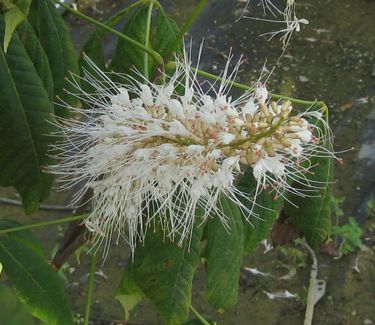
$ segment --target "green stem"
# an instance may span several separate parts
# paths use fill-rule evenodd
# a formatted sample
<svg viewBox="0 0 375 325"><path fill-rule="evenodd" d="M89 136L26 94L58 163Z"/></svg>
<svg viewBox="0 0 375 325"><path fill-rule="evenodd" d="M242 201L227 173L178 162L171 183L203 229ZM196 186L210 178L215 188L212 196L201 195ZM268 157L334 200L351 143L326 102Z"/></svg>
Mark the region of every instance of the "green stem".
<svg viewBox="0 0 375 325"><path fill-rule="evenodd" d="M184 36L195 22L199 15L205 7L208 1L209 0L200 0L198 4L190 15L181 29L172 46L169 53L169 54L165 57L170 58L170 57L178 47L179 43L180 43Z"/></svg>
<svg viewBox="0 0 375 325"><path fill-rule="evenodd" d="M84 14L79 11L72 8L68 5L64 3L63 3L59 0L51 0L56 3L68 11L86 21L106 30L111 33L119 37L120 38L125 40L151 55L158 64L163 64L163 60L159 53L147 47L133 39L108 26L105 24L100 22L95 19Z"/></svg>
<svg viewBox="0 0 375 325"><path fill-rule="evenodd" d="M192 67L192 71L196 72L200 75L206 78L214 80L218 80L222 81L224 79L220 77L205 71ZM252 88L248 86L237 82L228 80L229 83L233 86L237 88L242 90L246 90L246 91L251 89Z"/></svg>
<svg viewBox="0 0 375 325"><path fill-rule="evenodd" d="M87 297L86 307L85 312L84 325L88 325L89 323L91 306L92 302L92 296L93 292L95 275L96 263L96 255L95 252L92 256L91 263L91 268L90 273L88 290Z"/></svg>
<svg viewBox="0 0 375 325"><path fill-rule="evenodd" d="M85 218L86 214L82 215L79 215L71 216L55 220L46 221L38 223L27 225L19 226L0 230L0 235L7 233L29 229L31 229L41 227L66 223L71 221L80 220Z"/></svg>
<svg viewBox="0 0 375 325"><path fill-rule="evenodd" d="M151 20L153 7L154 2L152 1L150 1L148 11L146 26L145 45L145 47L149 48L149 44L150 42L149 37L150 39ZM149 80L149 73L148 54L149 53L145 52L144 57L144 75L147 80Z"/></svg>
<svg viewBox="0 0 375 325"><path fill-rule="evenodd" d="M313 101L297 99L292 97L281 95L279 94L269 93L269 96L274 99L290 100L293 103L308 106L317 105L327 116L328 108L326 104L322 101ZM205 71L192 67L192 71L197 72L199 75L209 79L222 81L223 78ZM227 82L236 88L247 91L252 89L252 87L246 85L235 81L227 80ZM176 62L169 62L166 66L166 68L171 69L176 69Z"/></svg>
<svg viewBox="0 0 375 325"><path fill-rule="evenodd" d="M191 304L190 307L191 310L195 315L201 322L204 325L212 325L195 309Z"/></svg>
<svg viewBox="0 0 375 325"><path fill-rule="evenodd" d="M269 96L275 99L278 99L289 100L294 103L309 106L322 103L322 102L313 101L305 100L298 99L282 95L271 93L269 93ZM196 72L200 75L207 78L215 80L222 80L224 79L213 74L194 68L191 69ZM244 90L251 90L251 87L241 83L233 81L228 80L229 84L236 88Z"/></svg>
<svg viewBox="0 0 375 325"><path fill-rule="evenodd" d="M284 121L285 120L281 117L278 123L275 124L271 127L265 132L256 134L253 136L250 135L247 139L242 140L238 140L231 142L230 147L234 147L235 148L240 146L248 142L253 143L263 138L266 138L272 135L280 126Z"/></svg>

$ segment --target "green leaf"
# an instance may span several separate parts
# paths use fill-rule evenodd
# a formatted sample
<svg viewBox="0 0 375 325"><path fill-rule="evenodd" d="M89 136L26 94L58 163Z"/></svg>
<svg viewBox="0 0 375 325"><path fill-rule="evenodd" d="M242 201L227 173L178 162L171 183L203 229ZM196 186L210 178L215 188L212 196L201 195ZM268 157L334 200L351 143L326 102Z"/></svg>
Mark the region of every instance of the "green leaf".
<svg viewBox="0 0 375 325"><path fill-rule="evenodd" d="M112 27L125 17L129 18L123 27L122 33L143 44L145 44L148 9L148 5L135 3L135 6L130 6L117 14L106 21L107 25ZM171 48L174 44L176 38L179 33L179 29L175 21L170 18L161 7L156 7L155 10L157 12L154 39L150 39L156 51L165 56L170 53ZM144 56L145 52L127 41L119 38L115 54L112 63L112 68L117 72L132 73L132 69L135 68L140 72L144 72ZM90 37L84 47L82 52L92 59L101 70L106 71L103 53L103 40L108 31L98 28ZM98 74L83 60L81 55L80 65L95 76ZM149 57L149 72L151 77L155 70L155 65L151 57ZM182 41L178 48L179 52L182 48ZM130 12L131 14L127 17Z"/></svg>
<svg viewBox="0 0 375 325"><path fill-rule="evenodd" d="M75 105L77 100L67 93L64 89L73 91L74 88L67 79L71 73L79 74L78 61L70 35L68 32L63 19L52 4L50 0L35 0L34 4L35 8L30 15L34 15L30 18L34 25L33 27L37 34L47 56L52 74L53 78L54 94L70 105ZM67 116L68 110L56 104L55 109L55 114L59 116Z"/></svg>
<svg viewBox="0 0 375 325"><path fill-rule="evenodd" d="M5 272L12 282L18 294L30 308L34 316L39 318L43 321L50 325L73 325L73 317L65 296L62 282L60 278L40 256L36 253L16 240L0 237L0 260L3 265Z"/></svg>
<svg viewBox="0 0 375 325"><path fill-rule="evenodd" d="M7 52L8 47L13 34L17 26L25 19L25 15L24 14L18 7L14 6L13 8L5 12L4 16L5 26L5 33L3 43L4 52Z"/></svg>
<svg viewBox="0 0 375 325"><path fill-rule="evenodd" d="M0 324L13 325L34 325L35 323L31 314L27 307L20 301L12 289L8 288L0 283L0 304L1 308L0 319Z"/></svg>
<svg viewBox="0 0 375 325"><path fill-rule="evenodd" d="M85 70L91 73L94 72L96 76L96 72L92 70L91 66L86 62L85 55L93 61L96 65L99 68L103 71L106 71L105 62L103 51L103 44L102 44L107 33L103 28L97 28L90 36L84 45L82 49L81 55L79 59L79 64L82 76ZM113 27L113 25L108 22L107 26Z"/></svg>
<svg viewBox="0 0 375 325"><path fill-rule="evenodd" d="M357 250L361 249L363 244L361 238L363 234L363 231L353 216L348 218L348 223L338 226L332 226L332 234L341 238L342 242L339 249L340 251L340 256L345 255L349 253L355 252Z"/></svg>
<svg viewBox="0 0 375 325"><path fill-rule="evenodd" d="M171 49L174 44L177 37L180 31L176 22L168 16L165 12L161 6L157 12L157 21L155 39L154 49L164 58L171 54ZM183 45L181 40L176 51L179 52L182 50Z"/></svg>
<svg viewBox="0 0 375 325"><path fill-rule="evenodd" d="M40 202L48 196L52 183L52 176L42 173L42 168L47 165L50 160L47 156L47 149L53 139L49 134L55 129L52 125L53 117L53 106L31 60L18 36L14 34L6 54L0 49L0 150L0 186L15 186L22 198L23 205L27 213L37 210ZM0 41L4 30L0 16Z"/></svg>
<svg viewBox="0 0 375 325"><path fill-rule="evenodd" d="M2 10L7 11L5 10L10 9L14 7L14 6L18 7L26 16L28 14L31 2L31 0L1 0L0 4L2 5Z"/></svg>
<svg viewBox="0 0 375 325"><path fill-rule="evenodd" d="M297 206L295 206L285 201L285 211L287 215L291 217L292 221L303 233L308 243L314 250L318 250L320 248L320 244L326 240L330 234L331 228L332 186L333 176L333 159L330 157L315 157L311 159L311 165L316 165L306 177L315 186L324 187L313 193L314 197L303 197L295 195L288 195L287 198ZM331 151L333 147L328 139L324 145Z"/></svg>
<svg viewBox="0 0 375 325"><path fill-rule="evenodd" d="M247 216L244 216L244 254L247 255L258 246L260 242L268 237L272 229L274 223L278 217L283 203L283 198L281 197L275 199L275 196L267 190L262 190L257 196L256 201L256 205L253 206L252 202L243 198L239 198L245 206L253 211L258 217L253 217L249 220L245 220ZM244 193L250 198L254 196L256 188L256 182L252 172L252 168L248 168L238 182L237 188Z"/></svg>
<svg viewBox="0 0 375 325"><path fill-rule="evenodd" d="M105 38L109 32L103 28L97 27L91 34L82 49L79 63L80 61L81 72L83 67L87 68L87 64L82 54L86 54L102 71L105 71L105 61L103 51L104 42ZM112 16L104 22L108 27L113 27L126 17L126 15L135 7L130 5L124 9L118 12Z"/></svg>
<svg viewBox="0 0 375 325"><path fill-rule="evenodd" d="M8 237L21 243L38 254L41 258L45 257L45 251L43 246L39 239L29 230L24 230L20 231L16 231L7 233ZM13 220L5 219L0 219L0 230L8 229L21 226L23 225Z"/></svg>
<svg viewBox="0 0 375 325"><path fill-rule="evenodd" d="M28 14L31 2L31 0L15 0L11 1L5 1L5 11L4 15L5 27L5 31L3 43L4 48L4 52L7 52L8 47L13 34L17 26L23 21L24 21Z"/></svg>
<svg viewBox="0 0 375 325"><path fill-rule="evenodd" d="M216 309L225 310L235 305L238 299L239 279L242 262L244 242L244 233L240 210L230 199L222 195L220 199L220 203L223 211L227 218L227 225L229 229L225 228L219 218L215 217L209 220L206 227L207 243L205 254L207 269L207 299Z"/></svg>
<svg viewBox="0 0 375 325"><path fill-rule="evenodd" d="M97 28L90 36L84 45L82 49L81 54L79 61L81 76L87 73L98 80L102 80L103 78L87 61L85 58L86 55L101 71L107 71L103 50L104 41L108 31L102 28ZM105 24L110 27L114 27L118 23L135 7L129 6L120 11L105 21ZM83 90L88 93L92 94L95 88L85 81L82 85Z"/></svg>
<svg viewBox="0 0 375 325"><path fill-rule="evenodd" d="M132 71L134 68L143 74L144 68L144 51L134 45L123 39L119 39L114 57L112 66L114 71L124 73L135 75ZM144 45L145 43L147 32L146 28L148 15L148 5L141 5L135 9L122 29L122 33ZM153 59L149 55L149 75L152 76L154 69Z"/></svg>
<svg viewBox="0 0 375 325"><path fill-rule="evenodd" d="M165 239L162 230L157 226L155 230L149 229L143 246L138 246L135 253L134 262L129 271L125 273L121 288L127 288L127 293L137 293L138 286L143 294L152 301L159 311L166 324L172 325L176 324L180 324L187 320L191 302L192 280L200 259L200 242L202 234L202 226L194 228L191 240L192 242L184 241L182 247L178 247L177 244ZM136 286L132 283L135 281Z"/></svg>
<svg viewBox="0 0 375 325"><path fill-rule="evenodd" d="M142 291L137 284L135 278L134 279L135 273L135 264L129 264L124 271L121 282L116 294L116 299L120 302L123 307L125 314L125 321L129 321L129 314L133 309L136 305L142 301L144 297L144 295Z"/></svg>
<svg viewBox="0 0 375 325"><path fill-rule="evenodd" d="M53 100L54 91L53 84L53 79L49 64L48 59L44 50L31 24L26 20L18 27L17 31L20 38L24 46L27 53L32 61L37 72L39 76L42 81L51 101Z"/></svg>

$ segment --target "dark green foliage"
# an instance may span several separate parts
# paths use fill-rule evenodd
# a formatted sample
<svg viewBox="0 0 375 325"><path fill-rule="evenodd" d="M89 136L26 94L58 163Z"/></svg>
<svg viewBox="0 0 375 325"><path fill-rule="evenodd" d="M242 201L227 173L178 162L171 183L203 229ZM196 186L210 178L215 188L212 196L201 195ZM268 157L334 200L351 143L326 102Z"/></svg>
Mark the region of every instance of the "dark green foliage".
<svg viewBox="0 0 375 325"><path fill-rule="evenodd" d="M81 55L79 61L80 69L82 75L89 74L96 79L101 80L104 78L87 62L87 58L94 62L97 67L103 72L107 71L103 50L105 39L108 33L108 31L102 28L96 28L94 32L90 36L84 45L82 49ZM105 22L106 25L112 28L124 18L131 11L132 7L127 7L123 10L122 10L111 17ZM89 93L93 93L94 89L89 83L85 82L81 85L85 92Z"/></svg>
<svg viewBox="0 0 375 325"><path fill-rule="evenodd" d="M56 138L50 135L55 131L53 124L53 114L66 115L66 111L58 105L54 108L53 101L57 95L71 105L77 101L65 93L64 88L70 89L70 84L66 79L70 72L78 72L77 60L70 37L63 19L56 11L51 1L33 0L29 11L30 1L19 0L8 2L21 10L25 17L17 23L18 29L13 33L6 53L1 48L0 55L0 84L2 91L0 95L0 186L14 186L20 193L25 211L29 213L37 210L40 202L48 197L52 181L52 176L41 172L52 160L46 156L49 146ZM0 42L4 39L5 20L1 15Z"/></svg>
<svg viewBox="0 0 375 325"><path fill-rule="evenodd" d="M0 186L15 186L22 197L23 205L27 213L34 211L39 207L39 202L48 196L52 182L52 176L42 173L42 168L47 165L50 160L46 155L48 146L53 140L49 135L54 128L51 123L53 119L53 106L32 61L25 49L17 34L14 34L6 54L0 49L0 83L2 91L0 93L0 172ZM3 35L3 25L0 20L0 35Z"/></svg>
<svg viewBox="0 0 375 325"><path fill-rule="evenodd" d="M261 190L256 199L256 205L253 206L252 202L242 198L241 200L243 204L247 206L247 208L252 209L255 214L259 216L259 218L255 217L251 217L250 220L244 222L244 251L245 255L249 254L252 250L258 246L260 242L269 236L273 225L279 215L283 202L282 196L276 199L274 194L269 192L268 190ZM252 168L248 168L239 180L237 185L238 189L247 194L250 199L254 196L256 188L256 182L252 173Z"/></svg>
<svg viewBox="0 0 375 325"><path fill-rule="evenodd" d="M15 293L12 289L0 284L0 304L1 308L0 317L0 324L9 325L35 325L33 318L30 311L28 309L18 298Z"/></svg>
<svg viewBox="0 0 375 325"><path fill-rule="evenodd" d="M206 260L207 270L207 297L209 302L217 309L225 310L235 305L238 299L239 279L242 262L244 242L244 233L240 210L230 199L222 195L220 202L223 211L227 218L227 223L228 229L225 228L217 216L208 221L206 230L207 244L204 256Z"/></svg>
<svg viewBox="0 0 375 325"><path fill-rule="evenodd" d="M20 231L16 231L7 233L8 238L10 238L19 242L28 248L32 250L42 257L43 259L45 256L45 252L44 248L42 244L31 231L27 230L24 230ZM20 226L22 226L23 225L15 221L6 219L0 219L0 230L8 229L13 228Z"/></svg>
<svg viewBox="0 0 375 325"><path fill-rule="evenodd" d="M48 59L53 78L54 94L69 104L73 104L78 101L67 93L64 89L71 90L72 86L66 78L70 77L70 72L78 74L78 61L71 38L67 30L65 23L63 19L56 10L50 0L34 0L30 19L37 34L40 42L43 47ZM55 110L55 114L59 116L66 116L68 113L66 109L56 104Z"/></svg>
<svg viewBox="0 0 375 325"><path fill-rule="evenodd" d="M156 21L152 20L150 25L154 24L154 33L150 33L150 42L149 47L153 49L161 55L164 59L171 54L171 50L176 46L176 53L181 52L182 46L182 41L176 43L176 39L179 34L179 29L175 21L169 17L161 7L155 7L156 15ZM144 63L145 52L132 44L125 40L119 39L115 55L113 59L112 66L115 71L127 73L134 75L133 68L142 73L145 71ZM142 44L145 44L147 32L146 28L148 13L148 5L141 5L133 10L129 16L121 32ZM150 55L148 55L149 69L149 74L152 80L157 73L156 69L157 65Z"/></svg>
<svg viewBox="0 0 375 325"><path fill-rule="evenodd" d="M288 199L296 205L285 202L285 211L292 221L303 233L308 243L314 250L318 250L321 244L329 237L331 229L332 188L333 174L333 159L330 157L312 157L311 162L312 168L310 173L306 175L313 186L320 186L322 188L314 192L312 197L303 197L295 195L288 195ZM332 150L332 144L328 139L325 144L327 149Z"/></svg>
<svg viewBox="0 0 375 325"><path fill-rule="evenodd" d="M0 260L8 277L11 281L19 296L30 308L34 316L39 318L48 324L53 325L72 325L73 321L72 314L66 299L62 282L59 276L55 273L41 256L32 249L25 245L18 239L10 237L7 238L2 236L0 239Z"/></svg>
<svg viewBox="0 0 375 325"><path fill-rule="evenodd" d="M105 39L109 32L102 28L97 27L92 33L84 45L82 49L80 60L80 64L81 70L86 69L91 72L92 71L85 61L84 54L88 56L102 71L106 71L104 53L103 55L103 50ZM133 6L129 6L115 14L105 21L106 25L112 28L117 24L129 14L133 8Z"/></svg>
<svg viewBox="0 0 375 325"><path fill-rule="evenodd" d="M187 320L191 301L192 282L194 274L199 262L200 250L200 243L203 227L198 227L194 229L191 241L185 240L182 247L177 246L177 244L165 239L163 233L158 226L154 232L152 228L148 231L144 246L138 246L135 253L134 262L127 267L129 268L125 273L122 282L118 291L118 295L130 295L134 298L137 292L141 295L143 294L152 301L157 308L165 322L170 325L179 324ZM128 304L130 310L133 304Z"/></svg>
<svg viewBox="0 0 375 325"><path fill-rule="evenodd" d="M144 74L145 66L144 58L146 52L123 39L119 39L113 61L112 67L116 72L131 73L133 68ZM137 41L142 44L145 44L146 40L147 30L146 26L148 14L148 5L140 5L139 7L135 8L127 21L121 31L125 35ZM153 75L154 66L152 58L149 57L149 75Z"/></svg>
<svg viewBox="0 0 375 325"><path fill-rule="evenodd" d="M116 294L116 298L122 305L125 312L125 320L128 321L129 319L129 313L137 304L143 300L144 296L143 292L137 284L135 279L136 269L135 265L133 263L129 263L129 265L125 269L123 273L121 282Z"/></svg>
<svg viewBox="0 0 375 325"><path fill-rule="evenodd" d="M28 17L29 9L31 4L31 0L15 0L9 1L3 1L0 5L4 6L3 11L4 9L4 17L5 29L3 41L3 44L2 44L4 52L6 52L9 45L11 39L18 25Z"/></svg>
<svg viewBox="0 0 375 325"><path fill-rule="evenodd" d="M54 89L53 86L53 79L50 68L47 56L31 24L27 20L20 24L17 30L19 36L23 44L28 55L33 63L36 70L48 94L51 101L53 100Z"/></svg>
<svg viewBox="0 0 375 325"><path fill-rule="evenodd" d="M183 45L181 40L176 43L176 40L179 35L180 30L178 26L175 21L168 16L163 9L164 8L160 8L157 12L157 22L155 38L155 42L154 46L156 51L164 58L166 58L175 51L178 53L181 51ZM173 46L178 46L174 50Z"/></svg>

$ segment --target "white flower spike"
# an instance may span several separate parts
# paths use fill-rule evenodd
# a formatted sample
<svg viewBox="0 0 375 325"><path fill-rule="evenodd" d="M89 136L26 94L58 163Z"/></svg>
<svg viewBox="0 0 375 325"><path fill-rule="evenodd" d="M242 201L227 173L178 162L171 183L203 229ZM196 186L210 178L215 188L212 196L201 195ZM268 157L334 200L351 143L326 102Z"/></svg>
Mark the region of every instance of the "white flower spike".
<svg viewBox="0 0 375 325"><path fill-rule="evenodd" d="M119 85L113 82L87 58L91 66L103 80L97 80L87 71L81 82L87 82L96 89L95 94L85 93L76 78L71 82L78 90L73 94L87 104L89 109L70 108L72 112L79 115L79 119L60 119L58 125L65 140L56 147L59 164L51 167L51 171L60 176L64 188L71 188L79 185L81 189L75 195L75 204L79 203L86 191L92 190L92 211L85 221L87 228L93 232L99 242L105 241L107 247L114 233L125 238L134 252L137 241L143 241L148 227L156 219L162 223L166 236L178 239L179 243L191 236L193 225L197 222L196 211L199 207L203 212L200 221L210 216L217 216L226 227L227 218L221 209L219 198L223 194L238 205L248 220L255 213L241 202L247 198L254 208L256 196L264 187L271 187L278 196L286 190L303 195L307 193L293 188L288 184L288 179L316 187L321 184L310 184L304 174L307 170L300 167L300 163L309 159L315 154L330 156L319 144L322 139L315 137L313 133L323 136L326 132L308 123L309 116L321 120L320 112L312 112L293 115L290 101L279 103L269 101L267 88L259 85L252 91L245 92L242 96L234 100L229 97L230 81L236 74L239 64L232 73L228 75L229 61L223 72L224 79L215 89L216 83L210 84L207 91L203 90L186 57L183 61L177 61L176 71L166 84L162 85L127 77L124 84ZM251 197L235 188L234 180L247 167L252 166L257 185L255 197ZM177 90L181 85L185 88L181 95Z"/></svg>

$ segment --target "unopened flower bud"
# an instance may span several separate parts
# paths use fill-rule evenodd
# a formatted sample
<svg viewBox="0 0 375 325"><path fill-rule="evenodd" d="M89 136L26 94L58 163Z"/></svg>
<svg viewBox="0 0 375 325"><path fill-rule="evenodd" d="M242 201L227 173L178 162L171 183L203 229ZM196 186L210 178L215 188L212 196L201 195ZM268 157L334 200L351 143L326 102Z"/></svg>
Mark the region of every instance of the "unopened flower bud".
<svg viewBox="0 0 375 325"><path fill-rule="evenodd" d="M259 157L257 155L254 151L248 151L247 155L246 156L247 162L249 165L253 165L254 164L258 161Z"/></svg>
<svg viewBox="0 0 375 325"><path fill-rule="evenodd" d="M280 138L279 141L284 147L290 147L291 145L291 143L287 138L283 137L284 138Z"/></svg>

